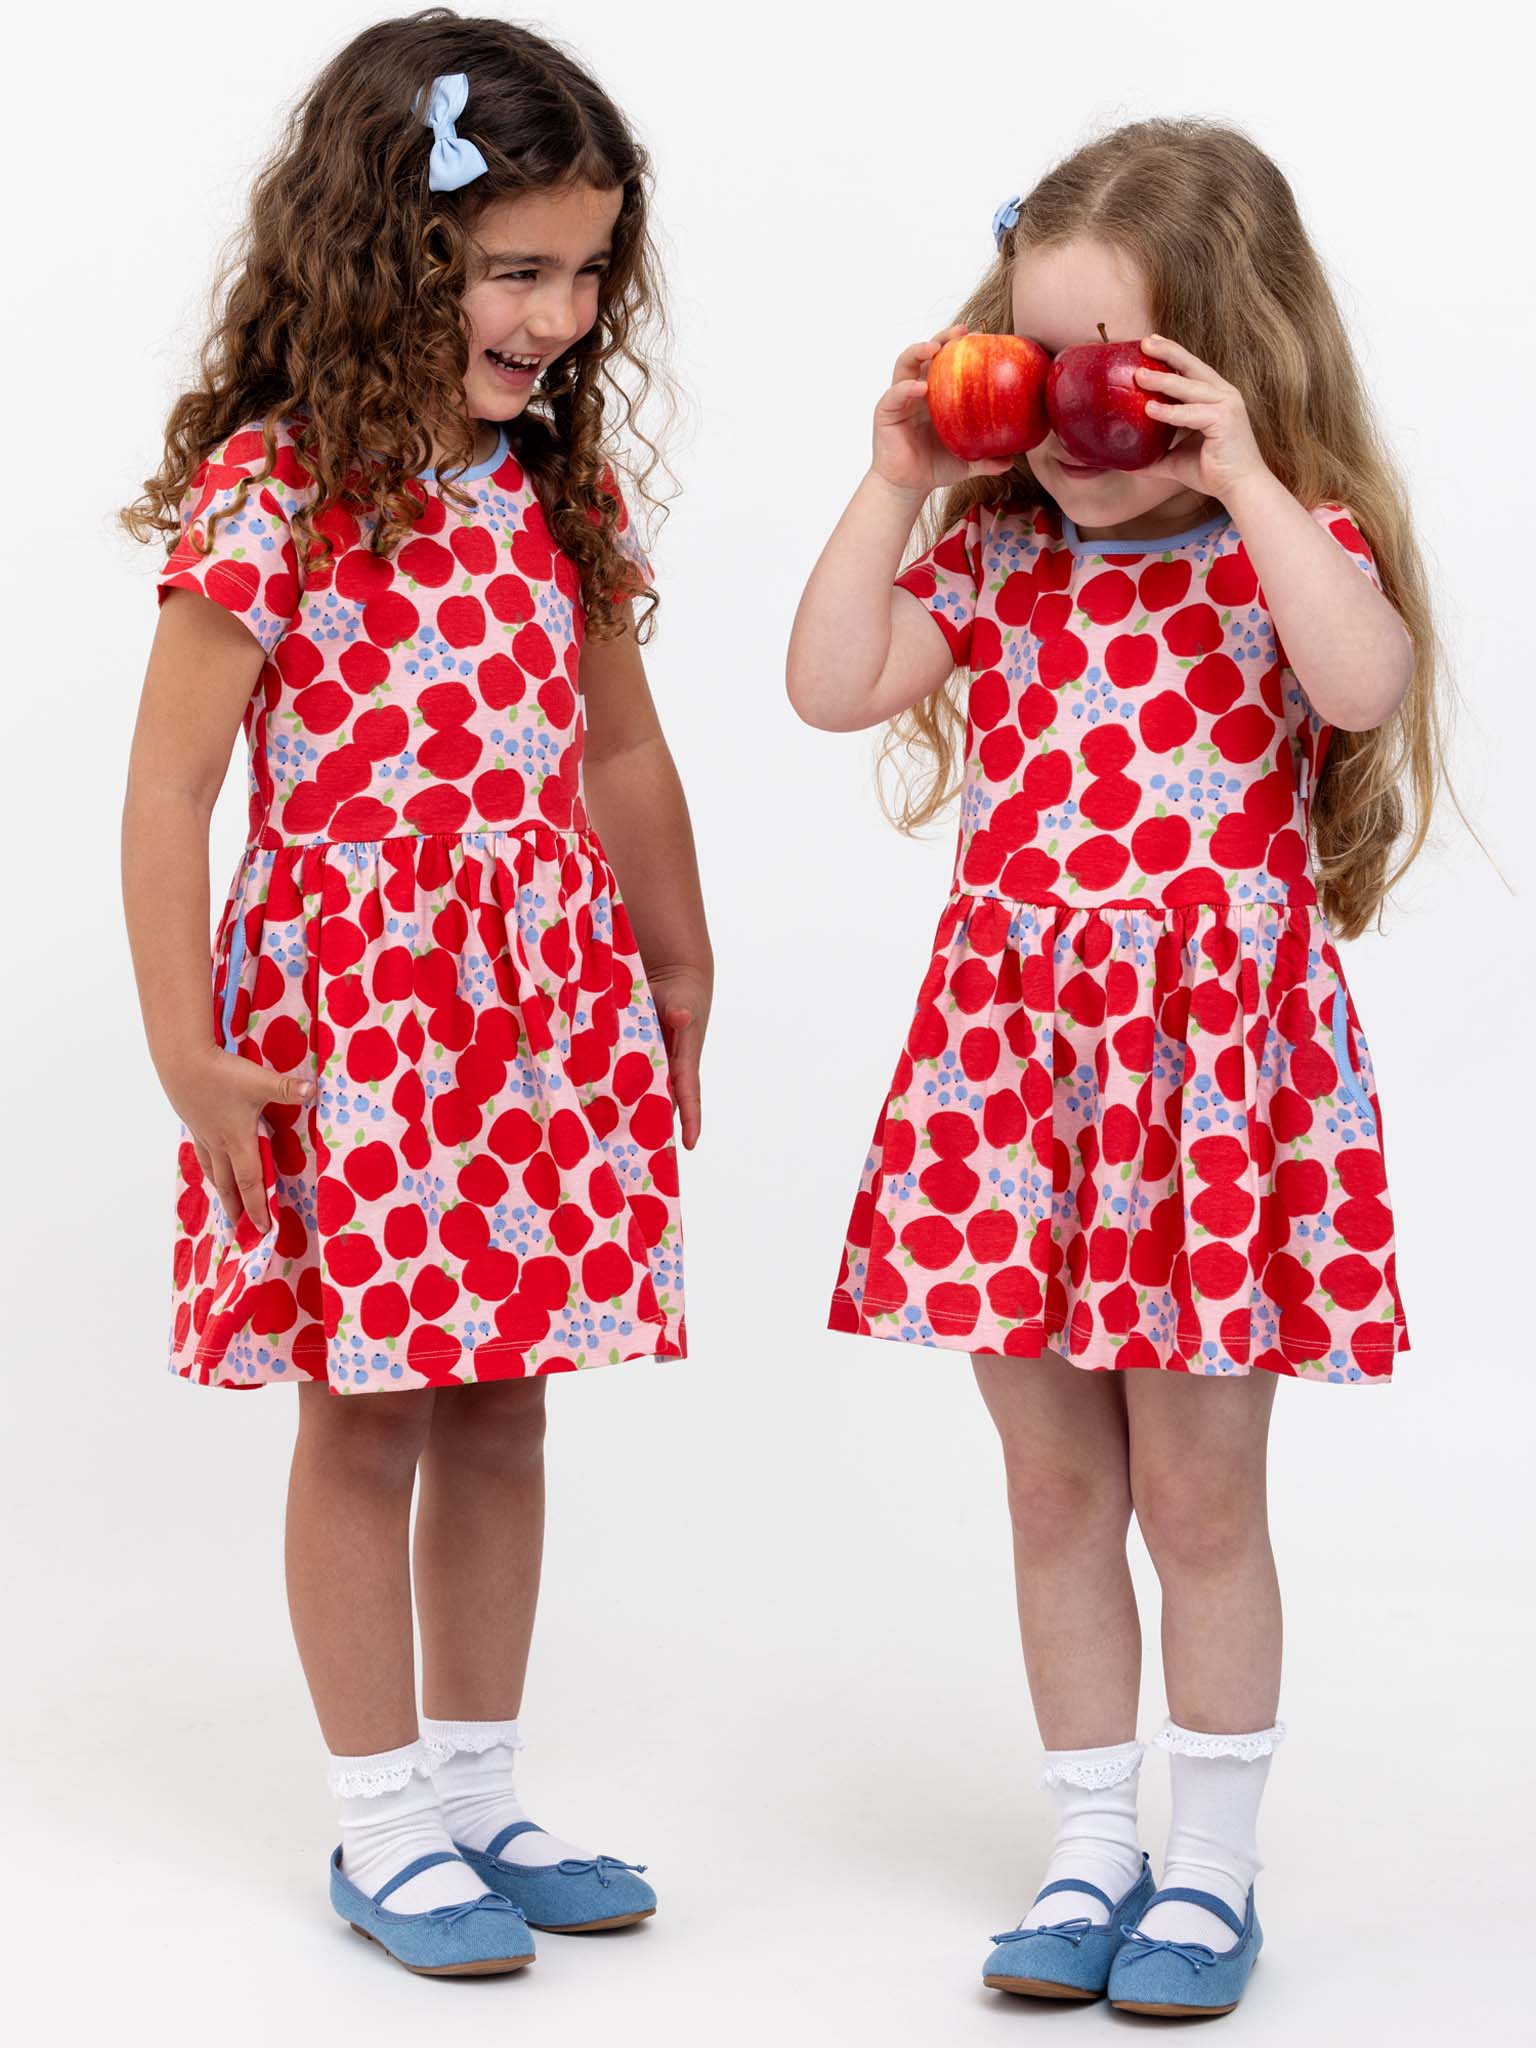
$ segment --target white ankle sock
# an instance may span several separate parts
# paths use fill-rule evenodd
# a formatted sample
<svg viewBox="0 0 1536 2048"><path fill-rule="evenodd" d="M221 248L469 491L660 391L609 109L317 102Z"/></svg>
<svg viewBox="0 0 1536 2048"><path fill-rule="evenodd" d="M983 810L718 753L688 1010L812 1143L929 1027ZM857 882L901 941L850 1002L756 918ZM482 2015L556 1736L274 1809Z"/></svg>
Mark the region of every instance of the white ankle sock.
<svg viewBox="0 0 1536 2048"><path fill-rule="evenodd" d="M394 1750L369 1756L330 1756L328 1783L339 1807L343 1874L369 1898L419 1856L442 1851L454 1852L437 1794L429 1780L426 1749L419 1740ZM388 1896L384 1910L406 1913L427 1912L438 1906L464 1903L484 1895L485 1887L461 1857L420 1873Z"/></svg>
<svg viewBox="0 0 1536 2048"><path fill-rule="evenodd" d="M1116 1902L1135 1884L1142 1866L1136 1815L1139 1770L1144 1748L1137 1741L1074 1751L1046 1751L1044 1782L1052 1790L1058 1809L1058 1827L1042 1886L1064 1879L1084 1879ZM1082 1916L1102 1925L1109 1919L1106 1907L1089 1893L1065 1890L1038 1901L1025 1912L1021 1926L1039 1926Z"/></svg>
<svg viewBox="0 0 1536 2048"><path fill-rule="evenodd" d="M431 1758L432 1777L452 1839L482 1852L505 1826L528 1819L514 1788L514 1757L524 1743L517 1721L446 1721L422 1717L423 1740ZM588 1852L539 1828L514 1837L495 1853L501 1860L518 1865L547 1865L566 1859L589 1860Z"/></svg>
<svg viewBox="0 0 1536 2048"><path fill-rule="evenodd" d="M1283 1737L1283 1724L1246 1734L1210 1734L1184 1729L1170 1719L1155 1742L1170 1753L1172 1816L1160 1889L1183 1887L1204 1891L1221 1899L1241 1921L1245 1915L1248 1891L1262 1865L1256 1846L1256 1822L1274 1748ZM1220 1953L1233 1947L1237 1937L1217 1916L1184 1900L1155 1905L1140 1923L1144 1932L1159 1939L1202 1943Z"/></svg>

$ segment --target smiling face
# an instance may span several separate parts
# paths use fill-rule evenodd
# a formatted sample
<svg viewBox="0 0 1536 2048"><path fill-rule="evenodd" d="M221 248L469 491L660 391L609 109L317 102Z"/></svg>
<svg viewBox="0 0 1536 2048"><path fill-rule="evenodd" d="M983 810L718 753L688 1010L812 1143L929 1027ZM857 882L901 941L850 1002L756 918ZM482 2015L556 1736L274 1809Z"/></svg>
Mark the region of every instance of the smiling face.
<svg viewBox="0 0 1536 2048"><path fill-rule="evenodd" d="M1150 293L1137 265L1124 254L1095 239L1082 238L1056 246L1024 251L1015 263L1012 287L1013 331L1036 341L1053 357L1075 344L1100 342L1100 322L1110 342L1139 341L1155 330ZM1086 537L1103 538L1133 523L1141 539L1176 533L1193 523L1209 501L1200 493L1145 472L1092 471L1070 462L1053 431L1024 458L1037 481Z"/></svg>
<svg viewBox="0 0 1536 2048"><path fill-rule="evenodd" d="M462 302L471 328L465 387L466 407L471 418L495 422L509 421L525 410L540 375L594 326L598 315L601 286L623 197L621 188L598 189L580 184L494 202L476 218L472 234L482 259Z"/></svg>

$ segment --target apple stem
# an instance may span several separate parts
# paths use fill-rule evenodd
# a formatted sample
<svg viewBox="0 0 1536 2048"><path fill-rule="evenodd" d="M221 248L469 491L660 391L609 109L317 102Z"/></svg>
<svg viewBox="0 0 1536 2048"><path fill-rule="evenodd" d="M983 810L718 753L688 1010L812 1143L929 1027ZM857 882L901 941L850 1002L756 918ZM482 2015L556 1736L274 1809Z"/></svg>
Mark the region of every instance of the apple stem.
<svg viewBox="0 0 1536 2048"><path fill-rule="evenodd" d="M1099 322L1098 327L1102 342L1108 346L1108 338L1105 323Z"/></svg>

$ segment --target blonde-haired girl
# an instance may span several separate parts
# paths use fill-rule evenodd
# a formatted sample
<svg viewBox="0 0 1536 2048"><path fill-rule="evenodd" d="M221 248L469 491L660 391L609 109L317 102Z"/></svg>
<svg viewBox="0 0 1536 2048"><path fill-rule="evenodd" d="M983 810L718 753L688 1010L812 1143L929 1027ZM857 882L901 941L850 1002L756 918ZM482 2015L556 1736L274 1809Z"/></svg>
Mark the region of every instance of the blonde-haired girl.
<svg viewBox="0 0 1536 2048"><path fill-rule="evenodd" d="M1025 458L967 463L945 451L929 419L924 376L946 335L905 349L875 414L873 462L810 578L790 644L789 693L802 718L833 731L890 723L888 752L917 768L900 815L909 828L963 797L953 886L852 1214L832 1327L969 1353L1005 1451L1024 1653L1060 1827L1036 1902L986 1961L989 1985L1163 2013L1230 2010L1257 1953L1255 1816L1276 1743L1282 1621L1265 1504L1266 1432L1280 1378L1382 1386L1406 1344L1372 1065L1334 942L1362 931L1422 841L1440 770L1434 633L1404 493L1378 440L1337 307L1282 172L1244 135L1198 120L1151 120L1120 129L1076 153L995 217L996 260L954 327L1030 336L1053 357L1078 343L1141 341L1149 418L1175 431L1165 456L1130 472L1074 460L1054 429ZM1137 1833L1139 1625L1124 1543L1134 1511L1160 1577L1174 1809L1158 1890ZM934 490L947 492L923 553L900 563Z"/></svg>

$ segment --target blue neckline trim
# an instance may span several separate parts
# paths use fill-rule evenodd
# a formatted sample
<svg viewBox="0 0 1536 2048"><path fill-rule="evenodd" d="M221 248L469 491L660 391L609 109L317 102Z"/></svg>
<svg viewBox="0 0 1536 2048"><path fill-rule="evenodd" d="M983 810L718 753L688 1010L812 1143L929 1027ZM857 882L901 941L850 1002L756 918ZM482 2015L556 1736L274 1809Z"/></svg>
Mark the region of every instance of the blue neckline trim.
<svg viewBox="0 0 1536 2048"><path fill-rule="evenodd" d="M1229 515L1224 512L1201 526L1178 534L1134 540L1085 540L1065 513L1060 514L1063 543L1075 554L1083 556L1104 556L1142 554L1161 554L1207 537L1231 525Z"/></svg>
<svg viewBox="0 0 1536 2048"><path fill-rule="evenodd" d="M498 435L497 444L491 455L483 461L462 471L455 481L464 482L476 480L492 473L501 465L509 450L509 438L504 424L498 424ZM416 474L422 480L435 482L438 478L438 471L430 468Z"/></svg>

